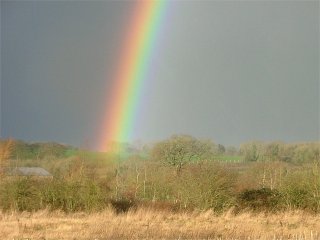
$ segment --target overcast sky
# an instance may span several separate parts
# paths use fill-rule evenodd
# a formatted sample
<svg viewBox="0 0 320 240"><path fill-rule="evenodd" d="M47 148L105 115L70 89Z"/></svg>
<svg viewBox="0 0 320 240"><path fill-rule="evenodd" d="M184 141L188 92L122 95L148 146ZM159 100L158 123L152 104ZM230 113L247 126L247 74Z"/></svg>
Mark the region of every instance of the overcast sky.
<svg viewBox="0 0 320 240"><path fill-rule="evenodd" d="M137 116L133 140L151 141L163 139L175 134L190 134L199 138L209 138L218 143L233 145L252 140L279 140L290 142L319 140L319 1L170 1L166 10L166 17L161 26L161 35L153 52L151 76L146 80ZM29 141L55 141L80 146L95 146L98 132L102 129L99 122L105 110L107 98L121 51L123 39L135 2L128 1L1 1L1 137L11 137Z"/></svg>

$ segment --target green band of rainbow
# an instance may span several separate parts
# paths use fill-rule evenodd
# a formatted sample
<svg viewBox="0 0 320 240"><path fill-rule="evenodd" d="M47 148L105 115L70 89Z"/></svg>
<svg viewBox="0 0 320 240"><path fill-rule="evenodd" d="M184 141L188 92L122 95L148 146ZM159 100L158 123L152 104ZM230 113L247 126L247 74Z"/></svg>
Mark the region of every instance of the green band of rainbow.
<svg viewBox="0 0 320 240"><path fill-rule="evenodd" d="M151 57L153 52L157 37L164 16L167 0L144 0L142 1L137 1L133 16L123 48L115 78L115 83L113 87L111 96L108 100L109 103L103 126L102 136L100 140L100 150L107 150L110 143L127 141L132 133L135 116L139 102L142 89L145 83Z"/></svg>

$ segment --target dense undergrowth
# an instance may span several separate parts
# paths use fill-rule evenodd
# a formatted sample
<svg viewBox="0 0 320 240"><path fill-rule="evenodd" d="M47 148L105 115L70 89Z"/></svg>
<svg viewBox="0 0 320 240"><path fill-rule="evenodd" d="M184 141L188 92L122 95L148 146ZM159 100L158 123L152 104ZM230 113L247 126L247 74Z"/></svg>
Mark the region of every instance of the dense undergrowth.
<svg viewBox="0 0 320 240"><path fill-rule="evenodd" d="M254 170L261 167L256 164L250 164L245 171L240 173L229 169L227 164L211 163L203 163L191 164L185 167L179 176L170 167L158 166L149 166L143 162L141 166L132 165L128 162L116 166L112 174L104 177L90 174L73 175L69 173L65 176L44 179L31 177L2 177L0 185L0 208L5 211L11 210L26 211L33 211L44 209L56 210L60 209L66 212L85 211L89 212L101 210L111 206L119 213L135 207L141 206L174 211L186 211L196 209L211 209L219 213L232 207L237 213L244 210L261 211L275 211L301 209L314 212L320 212L320 169L318 164L292 168L283 166L279 168L269 169L277 163L267 163L269 168L260 173ZM281 173L281 168L285 168L283 175L275 176Z"/></svg>
<svg viewBox="0 0 320 240"><path fill-rule="evenodd" d="M320 165L319 160L316 156L311 160L297 163L278 160L273 158L262 158L257 161L245 161L237 162L219 161L214 156L208 157L208 145L205 141L206 151L203 159L199 159L200 154L191 155L188 151L186 156L193 161L183 162L179 165L161 161L151 154L147 155L132 154L124 159L117 154L102 154L79 151L71 156L59 157L46 157L35 159L13 159L6 161L7 167L28 166L38 166L43 167L53 174L52 178L37 177L9 176L4 173L0 174L0 210L5 211L35 211L43 209L60 210L67 212L75 212L79 211L94 212L111 207L118 213L141 207L173 211L210 210L220 213L232 208L236 214L247 210L273 212L298 209L316 213L320 212ZM200 146L192 143L194 148ZM306 153L312 156L307 148ZM163 149L156 153L162 153ZM2 157L2 163L6 162Z"/></svg>

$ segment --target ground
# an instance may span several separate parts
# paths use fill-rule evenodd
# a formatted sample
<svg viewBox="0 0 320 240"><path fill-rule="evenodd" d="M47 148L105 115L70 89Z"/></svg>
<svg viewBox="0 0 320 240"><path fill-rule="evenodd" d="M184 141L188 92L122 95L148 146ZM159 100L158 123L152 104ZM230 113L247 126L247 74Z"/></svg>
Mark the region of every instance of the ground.
<svg viewBox="0 0 320 240"><path fill-rule="evenodd" d="M41 211L33 213L0 213L0 239L118 239L313 239L320 239L320 215L309 214L301 211L287 212L272 214L262 214L244 213L235 215L230 211L218 216L211 211L201 212L175 213L163 211L158 211L147 209L140 209L123 214L116 215L110 208L102 212L87 214L89 213L80 213L66 214L62 212L57 212Z"/></svg>

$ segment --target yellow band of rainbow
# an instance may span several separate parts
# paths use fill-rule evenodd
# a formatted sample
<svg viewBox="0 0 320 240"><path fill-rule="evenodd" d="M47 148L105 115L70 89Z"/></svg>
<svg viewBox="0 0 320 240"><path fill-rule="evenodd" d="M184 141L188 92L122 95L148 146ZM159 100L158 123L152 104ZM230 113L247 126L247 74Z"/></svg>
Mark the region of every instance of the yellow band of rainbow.
<svg viewBox="0 0 320 240"><path fill-rule="evenodd" d="M102 133L99 141L99 145L100 150L108 150L112 142L122 142L127 141L134 127L134 120L140 98L140 93L145 83L150 61L160 27L165 11L167 0L143 0L136 2L132 20L129 25L126 38L122 48L123 50L120 56L120 60L114 79L114 84L107 100L108 104L104 119Z"/></svg>

